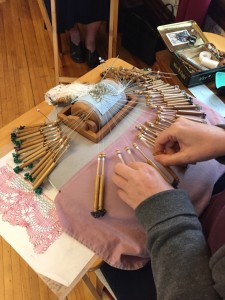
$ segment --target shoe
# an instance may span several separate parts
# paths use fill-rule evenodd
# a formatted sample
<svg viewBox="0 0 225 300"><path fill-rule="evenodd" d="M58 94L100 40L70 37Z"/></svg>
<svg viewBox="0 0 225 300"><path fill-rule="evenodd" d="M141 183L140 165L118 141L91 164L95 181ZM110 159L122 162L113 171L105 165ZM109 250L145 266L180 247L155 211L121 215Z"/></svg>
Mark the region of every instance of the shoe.
<svg viewBox="0 0 225 300"><path fill-rule="evenodd" d="M81 43L79 45L75 45L70 39L70 55L73 60L77 63L84 63L85 60L84 53Z"/></svg>
<svg viewBox="0 0 225 300"><path fill-rule="evenodd" d="M99 65L100 63L99 59L99 55L97 51L96 50L92 52L91 51L86 49L86 59L88 67L92 69L93 68Z"/></svg>

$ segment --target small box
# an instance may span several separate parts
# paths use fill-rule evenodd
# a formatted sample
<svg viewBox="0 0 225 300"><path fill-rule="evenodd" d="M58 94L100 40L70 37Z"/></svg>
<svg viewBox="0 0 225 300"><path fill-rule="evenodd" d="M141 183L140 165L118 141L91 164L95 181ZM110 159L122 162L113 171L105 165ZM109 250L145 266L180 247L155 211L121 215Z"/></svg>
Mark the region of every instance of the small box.
<svg viewBox="0 0 225 300"><path fill-rule="evenodd" d="M172 54L172 57L170 65L171 69L175 72L180 80L186 87L190 87L213 81L215 77L215 73L225 71L225 66L221 62L221 52L216 49L214 45L209 42L195 21L186 21L182 22L159 26L157 28L161 36L167 47Z"/></svg>

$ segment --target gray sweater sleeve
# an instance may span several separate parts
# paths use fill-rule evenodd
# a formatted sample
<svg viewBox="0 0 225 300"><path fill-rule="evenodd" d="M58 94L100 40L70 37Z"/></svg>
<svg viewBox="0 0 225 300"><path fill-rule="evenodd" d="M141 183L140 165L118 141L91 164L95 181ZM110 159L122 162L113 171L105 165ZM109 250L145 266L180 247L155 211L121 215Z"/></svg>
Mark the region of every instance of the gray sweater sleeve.
<svg viewBox="0 0 225 300"><path fill-rule="evenodd" d="M157 291L157 299L161 300L184 300L188 299L193 300L212 300L221 298L214 288L214 283L212 279L212 273L209 267L210 254L204 237L202 231L201 226L190 201L187 194L181 190L171 190L159 193L147 199L138 206L135 212L136 216L147 232L148 246L150 253L153 273Z"/></svg>

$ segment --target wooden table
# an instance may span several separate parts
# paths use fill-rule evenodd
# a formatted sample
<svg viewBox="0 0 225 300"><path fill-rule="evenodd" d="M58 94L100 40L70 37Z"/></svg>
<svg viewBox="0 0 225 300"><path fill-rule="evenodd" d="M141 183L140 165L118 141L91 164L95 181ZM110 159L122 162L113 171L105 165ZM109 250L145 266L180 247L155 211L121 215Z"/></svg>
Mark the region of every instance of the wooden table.
<svg viewBox="0 0 225 300"><path fill-rule="evenodd" d="M45 121L45 117L36 110L39 108L44 115L48 115L52 111L53 107L48 105L46 102L42 102L37 106L33 108L10 123L0 129L0 157L2 157L8 153L13 148L13 144L11 143L10 136L11 132L17 127L21 125L30 125L44 121ZM87 285L89 284L87 277L84 277L86 273L94 263L99 262L99 257L95 256L90 262L88 262L85 268L79 271L79 274L68 288L43 276L40 276L46 283L49 287L60 299L64 299L68 293L69 293L82 277ZM104 64L97 67L78 79L79 82L90 82L92 83L97 82L101 79L100 74L104 69L104 68L112 65L115 66L131 67L131 65L119 59L110 58L112 59L107 60ZM92 287L88 287L89 289Z"/></svg>
<svg viewBox="0 0 225 300"><path fill-rule="evenodd" d="M225 37L214 33L208 32L204 32L204 34L208 40L216 46L216 48L223 52L225 52Z"/></svg>
<svg viewBox="0 0 225 300"><path fill-rule="evenodd" d="M10 135L13 129L21 125L29 125L41 122L45 120L44 116L37 112L38 108L44 115L48 115L52 110L54 108L43 101L38 105L22 115L5 126L0 129L0 158L11 150L12 150L13 146L11 142ZM114 67L119 66L128 67L132 67L129 63L117 58L111 58L101 65L90 71L75 81L82 82L90 82L92 83L97 82L101 79L100 74L104 69L104 67L110 66L113 64Z"/></svg>

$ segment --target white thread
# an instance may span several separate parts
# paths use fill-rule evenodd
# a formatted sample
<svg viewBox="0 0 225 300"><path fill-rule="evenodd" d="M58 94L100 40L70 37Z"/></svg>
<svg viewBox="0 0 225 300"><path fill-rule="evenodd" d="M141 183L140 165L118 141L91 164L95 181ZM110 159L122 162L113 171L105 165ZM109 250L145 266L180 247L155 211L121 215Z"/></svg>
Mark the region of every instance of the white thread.
<svg viewBox="0 0 225 300"><path fill-rule="evenodd" d="M125 106L127 102L127 98L124 89L126 88L122 84L113 80L109 79L105 79L96 84L94 88L89 91L86 95L82 95L81 97L77 98L77 103L83 103L88 104L90 108L98 117L100 121L100 128L104 125L121 109ZM76 102L73 106L76 107Z"/></svg>
<svg viewBox="0 0 225 300"><path fill-rule="evenodd" d="M201 53L200 51L199 58L200 62L203 58L205 58L211 59L211 53L207 51L202 51Z"/></svg>
<svg viewBox="0 0 225 300"><path fill-rule="evenodd" d="M201 64L206 67L210 69L216 68L219 64L219 61L217 61L210 59L206 57L205 57L201 60Z"/></svg>

